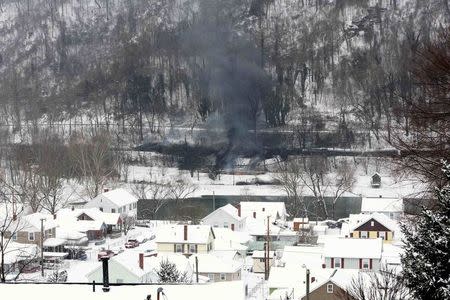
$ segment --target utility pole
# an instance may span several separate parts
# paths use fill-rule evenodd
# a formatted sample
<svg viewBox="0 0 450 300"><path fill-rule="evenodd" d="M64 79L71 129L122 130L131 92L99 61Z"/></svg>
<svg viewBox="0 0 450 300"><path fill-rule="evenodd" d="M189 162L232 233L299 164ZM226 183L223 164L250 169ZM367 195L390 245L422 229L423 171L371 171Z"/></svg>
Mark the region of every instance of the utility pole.
<svg viewBox="0 0 450 300"><path fill-rule="evenodd" d="M265 278L267 281L269 276L270 260L270 244L269 246L270 238L270 231L269 226L270 216L267 216L267 226L266 241L266 245L265 249L266 253L265 266L266 266L265 271L266 269Z"/></svg>
<svg viewBox="0 0 450 300"><path fill-rule="evenodd" d="M41 255L41 273L43 279L44 277L44 260L43 249L44 231L44 227L43 223L45 219L43 218L40 219L41 223L41 237L40 241Z"/></svg>
<svg viewBox="0 0 450 300"><path fill-rule="evenodd" d="M195 266L196 278L196 282L199 283L199 279L198 264L198 258L199 257L195 256Z"/></svg>
<svg viewBox="0 0 450 300"><path fill-rule="evenodd" d="M306 300L309 300L310 286L310 270L308 269L306 269Z"/></svg>

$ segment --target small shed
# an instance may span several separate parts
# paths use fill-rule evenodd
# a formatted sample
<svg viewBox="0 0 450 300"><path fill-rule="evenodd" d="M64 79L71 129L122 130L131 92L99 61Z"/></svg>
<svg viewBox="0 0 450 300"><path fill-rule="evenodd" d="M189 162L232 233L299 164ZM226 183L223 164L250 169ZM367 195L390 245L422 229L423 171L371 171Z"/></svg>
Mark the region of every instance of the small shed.
<svg viewBox="0 0 450 300"><path fill-rule="evenodd" d="M379 173L376 173L372 175L371 180L371 186L374 188L379 188L381 185L381 177Z"/></svg>

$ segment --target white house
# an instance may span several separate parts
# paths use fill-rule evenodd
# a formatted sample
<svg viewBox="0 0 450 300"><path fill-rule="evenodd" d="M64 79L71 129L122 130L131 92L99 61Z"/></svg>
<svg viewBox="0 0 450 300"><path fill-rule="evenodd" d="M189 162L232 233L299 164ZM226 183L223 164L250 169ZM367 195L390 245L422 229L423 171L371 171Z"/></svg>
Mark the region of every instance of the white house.
<svg viewBox="0 0 450 300"><path fill-rule="evenodd" d="M244 224L244 219L240 215L240 211L239 207L237 208L230 204L221 207L212 212L208 215L202 219L202 223L211 226L215 228L229 228L234 231L234 230L239 231L243 230Z"/></svg>
<svg viewBox="0 0 450 300"><path fill-rule="evenodd" d="M240 202L241 217L246 218L252 218L266 222L267 222L267 217L270 217L270 222L280 221L284 223L286 220L287 215L285 203L283 202L261 202L251 201L249 202Z"/></svg>
<svg viewBox="0 0 450 300"><path fill-rule="evenodd" d="M137 212L137 205L138 199L127 191L123 189L117 189L105 192L99 195L90 201L85 205L85 208L97 207L100 211L110 213L118 213L122 215L136 216Z"/></svg>
<svg viewBox="0 0 450 300"><path fill-rule="evenodd" d="M166 260L174 264L179 272L186 273L186 277L190 282L193 272L188 259L182 255L171 254L145 257L143 253L139 253L134 251L126 251L110 259L108 267L109 271L109 281L112 283L154 283L159 281L159 278L157 274L161 262ZM95 280L97 282L102 282L103 278L103 274L102 265L99 263L97 268L87 274L86 277L90 283Z"/></svg>
<svg viewBox="0 0 450 300"><path fill-rule="evenodd" d="M396 198L372 197L366 197L362 198L361 209L361 213L366 214L379 213L385 215L391 219L396 220L400 219L403 215L404 210L403 201L402 199Z"/></svg>
<svg viewBox="0 0 450 300"><path fill-rule="evenodd" d="M236 260L230 259L220 258L212 254L193 254L189 259L193 268L195 273L195 264L196 258L198 263L198 269L199 275L205 276L209 278L211 282L241 280L241 273L242 263Z"/></svg>
<svg viewBox="0 0 450 300"><path fill-rule="evenodd" d="M323 253L324 261L323 268L361 269L366 270L379 270L383 249L383 242L382 238L370 239L336 238L334 239L330 239L325 242Z"/></svg>
<svg viewBox="0 0 450 300"><path fill-rule="evenodd" d="M211 226L207 225L164 225L157 228L156 236L157 252L169 252L190 254L195 253L207 253L214 249L215 235Z"/></svg>

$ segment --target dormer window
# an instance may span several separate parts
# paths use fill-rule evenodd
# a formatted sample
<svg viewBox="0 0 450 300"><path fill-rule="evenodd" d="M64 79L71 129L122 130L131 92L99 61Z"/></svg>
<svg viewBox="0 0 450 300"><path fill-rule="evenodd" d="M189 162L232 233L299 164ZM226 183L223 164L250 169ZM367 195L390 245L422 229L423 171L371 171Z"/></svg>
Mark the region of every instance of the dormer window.
<svg viewBox="0 0 450 300"><path fill-rule="evenodd" d="M374 221L371 221L371 227L375 226L374 225Z"/></svg>

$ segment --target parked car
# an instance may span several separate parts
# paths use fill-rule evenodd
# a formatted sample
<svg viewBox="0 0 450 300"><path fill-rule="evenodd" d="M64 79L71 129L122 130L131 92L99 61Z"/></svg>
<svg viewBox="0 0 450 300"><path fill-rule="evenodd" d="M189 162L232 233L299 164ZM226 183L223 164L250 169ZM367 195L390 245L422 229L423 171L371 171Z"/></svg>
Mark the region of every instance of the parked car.
<svg viewBox="0 0 450 300"><path fill-rule="evenodd" d="M98 259L99 261L103 258L107 257L110 258L114 256L115 255L114 251L110 250L103 250L98 253Z"/></svg>
<svg viewBox="0 0 450 300"><path fill-rule="evenodd" d="M134 248L138 246L139 246L139 242L138 241L134 239L132 239L128 240L125 244L125 248Z"/></svg>

